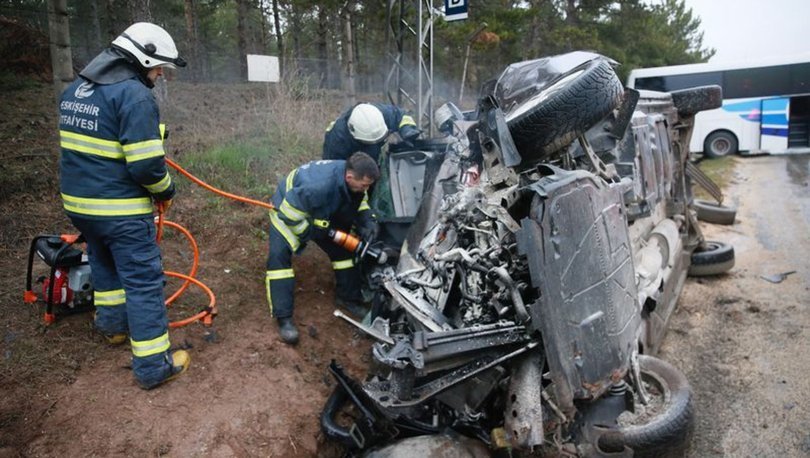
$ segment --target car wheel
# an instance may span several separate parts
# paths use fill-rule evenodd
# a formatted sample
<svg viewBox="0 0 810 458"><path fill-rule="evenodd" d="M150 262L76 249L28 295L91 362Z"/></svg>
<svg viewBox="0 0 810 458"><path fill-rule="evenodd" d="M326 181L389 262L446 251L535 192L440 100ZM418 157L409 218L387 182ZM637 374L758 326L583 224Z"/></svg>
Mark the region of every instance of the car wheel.
<svg viewBox="0 0 810 458"><path fill-rule="evenodd" d="M688 275L693 276L707 276L718 275L726 272L734 266L735 260L734 249L730 244L714 241L705 241L695 249L691 256L691 265L688 271Z"/></svg>
<svg viewBox="0 0 810 458"><path fill-rule="evenodd" d="M651 397L650 403L640 412L633 414L628 412L619 417L619 428L615 431L607 432L599 438L598 447L605 452L624 450L625 446L633 450L633 457L650 457L683 456L693 429L694 419L694 409L691 388L684 374L669 363L651 356L639 355L639 360L642 381Z"/></svg>
<svg viewBox="0 0 810 458"><path fill-rule="evenodd" d="M732 133L725 131L717 131L709 135L704 142L704 154L710 158L717 158L738 153L738 142L736 138Z"/></svg>
<svg viewBox="0 0 810 458"><path fill-rule="evenodd" d="M365 454L363 458L409 458L414 457L431 458L435 457L450 458L482 458L491 456L489 449L483 442L460 435L440 434L438 435L418 436L405 439L377 450L373 450Z"/></svg>
<svg viewBox="0 0 810 458"><path fill-rule="evenodd" d="M621 102L623 87L608 61L597 59L588 62L568 73L523 103L512 108L505 114L507 124L518 151L525 162L529 162L544 159L565 147L615 108Z"/></svg>
<svg viewBox="0 0 810 458"><path fill-rule="evenodd" d="M705 200L695 199L692 205L696 211L697 217L700 220L708 223L724 225L731 225L734 223L736 215L736 209L728 206Z"/></svg>
<svg viewBox="0 0 810 458"><path fill-rule="evenodd" d="M684 117L689 116L693 116L701 111L718 108L722 107L722 90L719 86L711 85L673 91L671 93L674 104L678 111L679 116Z"/></svg>

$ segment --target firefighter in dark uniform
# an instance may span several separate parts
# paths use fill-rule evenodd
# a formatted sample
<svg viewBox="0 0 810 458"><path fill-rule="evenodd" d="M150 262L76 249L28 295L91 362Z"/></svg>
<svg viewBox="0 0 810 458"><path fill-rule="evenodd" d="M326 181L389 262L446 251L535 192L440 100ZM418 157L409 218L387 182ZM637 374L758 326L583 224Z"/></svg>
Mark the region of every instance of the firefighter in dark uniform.
<svg viewBox="0 0 810 458"><path fill-rule="evenodd" d="M397 132L403 141L413 141L420 133L413 118L405 113L396 106L376 103L361 103L346 111L327 127L323 147L323 159L331 160L336 159L346 160L351 154L360 151L365 152L378 162L382 147L390 133Z"/></svg>
<svg viewBox="0 0 810 458"><path fill-rule="evenodd" d="M362 239L371 241L376 235L376 224L369 209L366 192L379 177L379 170L375 161L366 153L357 153L344 160L326 160L310 162L292 171L280 182L272 200L275 209L270 211L269 252L265 282L268 301L272 315L277 319L282 340L291 345L298 343L298 331L293 321L294 272L292 268L291 257L293 253L300 254L308 240L313 239L328 255L332 263L336 281L336 302L355 315L363 313L361 289L361 275L352 253L334 244L327 237L327 231L330 227L348 232L354 226Z"/></svg>
<svg viewBox="0 0 810 458"><path fill-rule="evenodd" d="M125 342L128 335L131 346L133 375L142 388L149 389L174 378L187 369L190 359L187 351L179 350L169 354L168 322L163 293L163 274L153 215L153 202L167 210L176 191L165 165L163 143L159 125L159 110L151 89L166 67L183 67L186 63L180 58L172 37L162 27L149 23L134 23L113 41L112 46L96 56L64 92L60 100L61 194L65 211L74 225L85 236L93 280L96 311L95 326L113 344Z"/></svg>

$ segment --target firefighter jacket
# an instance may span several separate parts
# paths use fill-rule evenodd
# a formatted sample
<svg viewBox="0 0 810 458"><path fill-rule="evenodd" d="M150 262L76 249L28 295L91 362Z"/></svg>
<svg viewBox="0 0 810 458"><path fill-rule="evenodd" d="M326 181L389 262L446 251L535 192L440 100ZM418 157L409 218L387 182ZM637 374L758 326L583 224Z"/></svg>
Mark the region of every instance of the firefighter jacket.
<svg viewBox="0 0 810 458"><path fill-rule="evenodd" d="M345 181L345 160L322 160L307 163L290 172L285 179L280 182L271 200L276 209L270 211L271 224L284 238L293 252L298 252L303 246L305 242L313 237L315 231L324 231L329 228L332 220L347 215L356 215L355 221L360 225L366 224L372 218L366 194L352 193Z"/></svg>
<svg viewBox="0 0 810 458"><path fill-rule="evenodd" d="M173 197L175 188L165 166L163 143L159 125L159 110L154 96L137 72L119 71L119 77L124 79L111 84L99 84L80 76L62 94L60 105L61 195L66 212L72 216L95 219L144 218L152 215L152 200L163 201ZM115 61L119 57L107 56L118 70L127 68L125 63Z"/></svg>
<svg viewBox="0 0 810 458"><path fill-rule="evenodd" d="M379 158L384 141L373 144L365 144L353 138L348 127L348 120L353 108L343 113L327 127L323 147L323 158L346 160L352 154L359 151L369 154L375 161L379 162ZM389 132L399 132L401 137L405 140L410 140L419 135L419 131L413 118L409 115L404 114L397 106L385 104L371 103L381 111Z"/></svg>

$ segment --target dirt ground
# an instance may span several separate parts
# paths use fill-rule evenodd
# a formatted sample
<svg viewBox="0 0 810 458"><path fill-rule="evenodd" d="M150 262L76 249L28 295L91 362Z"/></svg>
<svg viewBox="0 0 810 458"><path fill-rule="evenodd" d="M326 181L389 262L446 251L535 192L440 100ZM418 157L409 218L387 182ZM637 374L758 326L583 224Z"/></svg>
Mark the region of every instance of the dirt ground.
<svg viewBox="0 0 810 458"><path fill-rule="evenodd" d="M108 346L92 331L90 314L70 315L47 327L41 324L41 307L22 303L28 242L36 233L70 231L70 226L62 215L56 186L57 160L52 97L48 89L8 92L0 109L0 140L9 147L0 151L0 312L4 318L0 343L0 456L340 456L341 450L323 440L317 417L334 383L325 368L335 357L354 375L361 377L370 343L331 315L333 285L329 261L315 246L297 259L296 317L303 332L301 344L294 348L282 344L266 308L263 280L266 244L260 233L267 223L264 211L229 203L220 208L214 221L206 212L209 198L189 186L173 208L171 218L193 231L202 250L199 277L215 291L220 312L212 331L196 324L170 333L174 345L189 348L193 363L187 375L159 389L144 392L135 385L129 372L129 348ZM699 419L691 450L692 456L810 456L810 409L805 398L810 389L810 357L807 304L810 297L810 205L808 156L739 158L732 186L726 193L739 208L737 224L726 227L703 225L708 238L733 242L737 252L737 265L730 274L714 279L688 280L663 348L663 357L682 369L691 382L696 396ZM170 236L163 250L167 266L180 272L188 268L189 255L180 238ZM205 304L203 295L192 293L170 313L174 319ZM780 284L769 283L759 276L796 270Z"/></svg>
<svg viewBox="0 0 810 458"><path fill-rule="evenodd" d="M707 239L730 242L735 248L736 264L729 274L711 279L690 279L685 287L662 349L662 357L684 371L694 390L698 419L690 455L695 457L716 456L743 457L810 457L810 405L806 399L810 389L810 312L810 155L745 158L738 158L731 186L726 191L727 201L738 207L737 220L731 227L701 224ZM794 271L782 283L774 284L760 277Z"/></svg>

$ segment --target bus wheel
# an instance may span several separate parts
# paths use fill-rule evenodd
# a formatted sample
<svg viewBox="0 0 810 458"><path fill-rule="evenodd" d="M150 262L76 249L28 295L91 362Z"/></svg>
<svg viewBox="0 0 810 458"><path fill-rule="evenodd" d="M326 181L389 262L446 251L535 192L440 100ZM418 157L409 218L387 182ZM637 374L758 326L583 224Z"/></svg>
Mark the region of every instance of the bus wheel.
<svg viewBox="0 0 810 458"><path fill-rule="evenodd" d="M709 135L704 142L704 154L710 158L716 158L725 156L731 154L736 154L738 151L738 143L736 138L732 133L725 131L716 131Z"/></svg>
<svg viewBox="0 0 810 458"><path fill-rule="evenodd" d="M508 127L524 164L545 159L565 147L614 109L621 101L624 93L622 85L608 61L601 59L594 59L564 75L555 82L524 102L505 113Z"/></svg>

